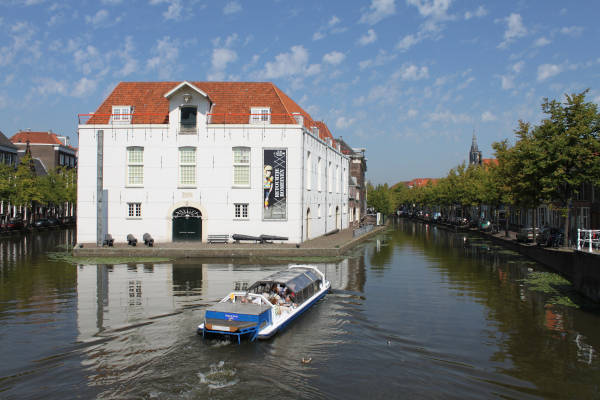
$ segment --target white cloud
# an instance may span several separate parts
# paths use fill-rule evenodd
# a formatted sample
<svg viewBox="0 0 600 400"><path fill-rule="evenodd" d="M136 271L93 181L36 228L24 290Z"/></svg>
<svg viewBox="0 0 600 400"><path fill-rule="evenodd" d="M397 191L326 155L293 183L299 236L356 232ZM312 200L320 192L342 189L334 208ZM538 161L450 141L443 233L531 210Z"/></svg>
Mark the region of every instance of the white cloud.
<svg viewBox="0 0 600 400"><path fill-rule="evenodd" d="M103 9L102 9L96 12L96 14L92 16L86 16L85 19L88 24L92 24L95 28L101 24L107 20L109 14L107 10Z"/></svg>
<svg viewBox="0 0 600 400"><path fill-rule="evenodd" d="M345 54L335 51L331 51L333 52L328 53L323 56L323 62L333 65L337 65L341 63L345 58Z"/></svg>
<svg viewBox="0 0 600 400"><path fill-rule="evenodd" d="M507 24L507 28L504 34L504 41L499 44L498 48L504 48L508 46L512 42L516 39L525 36L527 33L527 29L523 24L521 14L511 13L510 16L504 19Z"/></svg>
<svg viewBox="0 0 600 400"><path fill-rule="evenodd" d="M465 12L464 16L465 20L468 20L472 18L480 18L488 14L488 10L482 5L480 5L476 10L472 12L470 11Z"/></svg>
<svg viewBox="0 0 600 400"><path fill-rule="evenodd" d="M508 90L514 88L514 83L513 79L515 79L511 76L506 76L502 75L504 76L500 76L502 89L504 90Z"/></svg>
<svg viewBox="0 0 600 400"><path fill-rule="evenodd" d="M43 78L39 79L33 79L36 84L33 89L37 93L42 96L50 95L54 95L58 94L63 95L67 94L68 90L68 85L66 81L58 81L54 79L50 78Z"/></svg>
<svg viewBox="0 0 600 400"><path fill-rule="evenodd" d="M75 65L80 68L84 75L88 75L92 73L92 71L102 70L105 64L103 56L97 48L91 45L89 45L84 48L76 50L73 55Z"/></svg>
<svg viewBox="0 0 600 400"><path fill-rule="evenodd" d="M449 111L441 111L437 112L431 113L427 116L430 121L441 122L451 122L456 124L459 123L468 123L472 121L471 117L465 114L455 114Z"/></svg>
<svg viewBox="0 0 600 400"><path fill-rule="evenodd" d="M545 37L540 37L534 42L534 46L537 47L542 47L547 45L551 43L551 41Z"/></svg>
<svg viewBox="0 0 600 400"><path fill-rule="evenodd" d="M525 64L524 61L520 61L512 65L511 69L517 74L521 72Z"/></svg>
<svg viewBox="0 0 600 400"><path fill-rule="evenodd" d="M183 9L182 5L180 0L171 0L167 9L163 14L163 15L166 20L180 20Z"/></svg>
<svg viewBox="0 0 600 400"><path fill-rule="evenodd" d="M235 1L231 1L227 3L223 9L223 13L226 15L237 13L242 11L242 6L239 2Z"/></svg>
<svg viewBox="0 0 600 400"><path fill-rule="evenodd" d="M127 76L139 70L139 64L137 60L132 55L135 49L133 42L132 36L127 36L125 39L125 44L123 50L119 49L118 53L117 53L124 63L122 69L117 72L117 75L122 76Z"/></svg>
<svg viewBox="0 0 600 400"><path fill-rule="evenodd" d="M371 4L369 8L369 12L365 13L361 18L359 22L368 24L373 25L385 18L390 16L395 13L395 0L371 0Z"/></svg>
<svg viewBox="0 0 600 400"><path fill-rule="evenodd" d="M407 34L409 35L404 36L396 46L396 48L402 51L405 51L409 49L413 46L420 42L422 39L418 38L411 34Z"/></svg>
<svg viewBox="0 0 600 400"><path fill-rule="evenodd" d="M314 33L312 38L314 42L315 41L320 40L324 38L325 36L326 35L319 31Z"/></svg>
<svg viewBox="0 0 600 400"><path fill-rule="evenodd" d="M97 86L97 81L93 80L84 77L76 83L71 95L75 97L85 97L89 95L96 90Z"/></svg>
<svg viewBox="0 0 600 400"><path fill-rule="evenodd" d="M237 60L237 53L231 49L223 48L218 48L213 50L212 59L212 65L213 69L217 70L221 70L225 69L228 64Z"/></svg>
<svg viewBox="0 0 600 400"><path fill-rule="evenodd" d="M584 28L579 26L572 26L570 27L564 27L559 31L563 34L575 37L581 35L583 32Z"/></svg>
<svg viewBox="0 0 600 400"><path fill-rule="evenodd" d="M413 118L417 116L418 115L418 111L414 109L410 109L406 112L406 116L409 118Z"/></svg>
<svg viewBox="0 0 600 400"><path fill-rule="evenodd" d="M289 76L306 76L313 75L320 72L320 67L318 64L308 65L309 56L307 51L301 44L291 47L290 52L281 53L275 56L275 60L266 63L264 69L260 74L263 77L269 79L274 79Z"/></svg>
<svg viewBox="0 0 600 400"><path fill-rule="evenodd" d="M439 20L441 19L445 19L449 16L446 14L452 0L407 0L407 4L412 5L418 8L420 14L424 17L431 17Z"/></svg>
<svg viewBox="0 0 600 400"><path fill-rule="evenodd" d="M176 40L171 40L170 36L166 36L158 40L152 51L156 55L148 60L147 65L148 70L157 70L159 79L167 79L176 75L178 69L177 66L177 59L179 54L178 41Z"/></svg>
<svg viewBox="0 0 600 400"><path fill-rule="evenodd" d="M332 16L328 23L328 26L331 27L332 27L340 23L341 21L336 15Z"/></svg>
<svg viewBox="0 0 600 400"><path fill-rule="evenodd" d="M497 119L497 118L493 113L489 111L484 111L481 116L481 120L484 122L489 122L496 121Z"/></svg>
<svg viewBox="0 0 600 400"><path fill-rule="evenodd" d="M356 119L354 118L349 118L341 116L336 119L336 121L335 125L337 129L345 129L351 126L355 123Z"/></svg>
<svg viewBox="0 0 600 400"><path fill-rule="evenodd" d="M374 42L377 40L377 36L374 30L373 29L369 29L366 34L365 34L359 38L358 43L360 45L364 46Z"/></svg>
<svg viewBox="0 0 600 400"><path fill-rule="evenodd" d="M541 82L549 78L558 74L562 71L562 67L558 65L550 64L543 64L538 67L537 76L537 81Z"/></svg>
<svg viewBox="0 0 600 400"><path fill-rule="evenodd" d="M412 64L409 65L405 64L397 71L392 75L392 79L398 79L414 81L426 78L428 77L428 69L426 66L418 67L416 65Z"/></svg>
<svg viewBox="0 0 600 400"><path fill-rule="evenodd" d="M359 67L361 70L372 67L376 67L381 66L394 59L397 57L395 54L389 54L384 50L379 50L377 56L373 59L369 59L359 62Z"/></svg>

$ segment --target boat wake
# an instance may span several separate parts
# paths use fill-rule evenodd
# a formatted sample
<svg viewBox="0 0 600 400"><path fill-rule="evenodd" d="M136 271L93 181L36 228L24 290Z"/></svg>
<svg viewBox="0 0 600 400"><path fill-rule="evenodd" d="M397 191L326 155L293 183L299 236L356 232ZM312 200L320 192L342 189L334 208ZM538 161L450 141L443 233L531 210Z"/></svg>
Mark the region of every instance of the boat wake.
<svg viewBox="0 0 600 400"><path fill-rule="evenodd" d="M226 366L224 361L220 361L219 363L210 365L210 369L207 373L198 372L198 376L202 384L206 384L209 389L220 389L230 387L235 385L240 381L236 376L237 372L235 368L231 368Z"/></svg>

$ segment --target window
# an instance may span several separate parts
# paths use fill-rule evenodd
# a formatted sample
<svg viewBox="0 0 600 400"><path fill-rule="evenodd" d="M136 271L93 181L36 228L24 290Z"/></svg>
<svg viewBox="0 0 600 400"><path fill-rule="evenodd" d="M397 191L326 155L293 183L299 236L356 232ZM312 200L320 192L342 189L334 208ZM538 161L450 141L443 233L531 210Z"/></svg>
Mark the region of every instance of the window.
<svg viewBox="0 0 600 400"><path fill-rule="evenodd" d="M318 204L318 206L317 210L318 210L317 214L318 218L321 218L321 204Z"/></svg>
<svg viewBox="0 0 600 400"><path fill-rule="evenodd" d="M343 180L342 185L343 183L343 193L346 194L348 193L348 184L347 180L348 176L346 172L346 168L343 168L342 178Z"/></svg>
<svg viewBox="0 0 600 400"><path fill-rule="evenodd" d="M127 186L139 186L143 185L143 147L128 147L127 150Z"/></svg>
<svg viewBox="0 0 600 400"><path fill-rule="evenodd" d="M331 216L332 214L332 205L333 204L329 203L328 210L328 215Z"/></svg>
<svg viewBox="0 0 600 400"><path fill-rule="evenodd" d="M112 109L112 122L115 123L128 123L131 119L131 107L129 106L113 106Z"/></svg>
<svg viewBox="0 0 600 400"><path fill-rule="evenodd" d="M196 186L196 149L192 147L185 147L179 149L179 161L180 165L179 178L179 185L184 186Z"/></svg>
<svg viewBox="0 0 600 400"><path fill-rule="evenodd" d="M251 107L250 124L269 124L271 121L271 112L270 108L266 107Z"/></svg>
<svg viewBox="0 0 600 400"><path fill-rule="evenodd" d="M237 147L233 149L233 186L243 186L250 187L250 149L243 147Z"/></svg>
<svg viewBox="0 0 600 400"><path fill-rule="evenodd" d="M181 115L180 119L181 125L181 131L192 132L196 132L197 114L197 107L193 106L182 106L180 110L181 110Z"/></svg>
<svg viewBox="0 0 600 400"><path fill-rule="evenodd" d="M311 191L312 187L312 164L311 153L309 150L307 153L306 175L306 189Z"/></svg>
<svg viewBox="0 0 600 400"><path fill-rule="evenodd" d="M65 165L65 158L64 154L61 153L59 156L59 165Z"/></svg>
<svg viewBox="0 0 600 400"><path fill-rule="evenodd" d="M318 191L322 191L322 164L321 159L322 158L318 157L317 168L317 181Z"/></svg>
<svg viewBox="0 0 600 400"><path fill-rule="evenodd" d="M235 204L234 205L234 215L235 219L248 219L248 204L246 203L237 203Z"/></svg>
<svg viewBox="0 0 600 400"><path fill-rule="evenodd" d="M140 218L141 216L141 203L127 203L128 205L128 217L136 218Z"/></svg>
<svg viewBox="0 0 600 400"><path fill-rule="evenodd" d="M335 176L335 182L336 192L339 193L340 193L340 182L341 180L339 174L339 165L336 165Z"/></svg>

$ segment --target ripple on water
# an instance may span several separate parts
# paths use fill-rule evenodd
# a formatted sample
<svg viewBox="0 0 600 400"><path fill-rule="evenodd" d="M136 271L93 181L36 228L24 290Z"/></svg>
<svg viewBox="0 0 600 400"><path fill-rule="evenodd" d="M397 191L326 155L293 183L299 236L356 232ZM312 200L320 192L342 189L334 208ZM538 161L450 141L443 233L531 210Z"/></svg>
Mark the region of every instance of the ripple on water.
<svg viewBox="0 0 600 400"><path fill-rule="evenodd" d="M228 367L224 361L220 361L215 364L211 364L208 372L198 372L197 376L202 384L206 384L209 389L220 389L230 387L235 385L240 381L236 376L237 372L235 368Z"/></svg>

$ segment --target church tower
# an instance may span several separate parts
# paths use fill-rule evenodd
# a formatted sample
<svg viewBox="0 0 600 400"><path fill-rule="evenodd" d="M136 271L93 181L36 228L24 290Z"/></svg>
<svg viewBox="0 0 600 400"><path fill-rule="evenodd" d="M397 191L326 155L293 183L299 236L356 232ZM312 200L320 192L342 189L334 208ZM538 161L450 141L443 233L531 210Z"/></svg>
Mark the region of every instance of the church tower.
<svg viewBox="0 0 600 400"><path fill-rule="evenodd" d="M479 151L476 138L475 133L473 133L472 143L471 148L469 154L469 165L481 165L482 163L482 153L483 152Z"/></svg>

